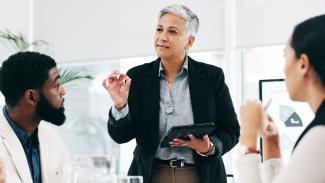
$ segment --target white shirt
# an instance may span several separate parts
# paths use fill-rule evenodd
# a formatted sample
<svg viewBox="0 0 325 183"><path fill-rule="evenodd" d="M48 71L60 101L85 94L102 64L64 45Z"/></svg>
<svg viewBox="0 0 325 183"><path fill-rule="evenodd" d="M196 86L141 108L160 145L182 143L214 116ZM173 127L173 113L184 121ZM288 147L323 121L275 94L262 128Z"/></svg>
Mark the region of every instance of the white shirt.
<svg viewBox="0 0 325 183"><path fill-rule="evenodd" d="M316 126L309 130L299 143L291 157L288 165L282 168L283 164L281 159L273 159L260 163L260 156L257 154L250 154L242 155L236 160L236 164L237 172L236 179L238 183L310 183L325 183L325 126Z"/></svg>

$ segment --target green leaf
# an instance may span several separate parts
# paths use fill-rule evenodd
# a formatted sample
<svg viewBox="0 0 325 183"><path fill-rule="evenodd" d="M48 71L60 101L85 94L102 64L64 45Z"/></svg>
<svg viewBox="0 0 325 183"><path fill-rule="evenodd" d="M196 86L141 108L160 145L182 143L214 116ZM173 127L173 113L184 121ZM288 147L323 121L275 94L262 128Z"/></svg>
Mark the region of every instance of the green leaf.
<svg viewBox="0 0 325 183"><path fill-rule="evenodd" d="M3 40L7 41L12 44L17 52L21 51L25 51L27 50L32 46L38 47L43 45L47 45L49 44L45 41L41 40L36 40L29 44L25 37L21 34L14 34L9 31L10 30L6 30L4 31L0 31L0 40ZM64 69L62 71L60 80L61 84L65 84L76 80L83 79L95 79L90 75L82 75L80 71L76 69Z"/></svg>
<svg viewBox="0 0 325 183"><path fill-rule="evenodd" d="M48 43L46 41L40 40L33 41L32 43L28 43L28 42L25 37L21 34L17 34L17 35L12 33L8 30L4 31L0 31L0 39L5 40L12 44L17 52L21 51L25 51L27 50L32 46L38 47L42 45L48 45Z"/></svg>
<svg viewBox="0 0 325 183"><path fill-rule="evenodd" d="M81 72L79 70L73 69L64 69L59 72L61 72L60 83L63 85L70 82L81 79L88 79L90 80L95 79L90 75L81 75Z"/></svg>

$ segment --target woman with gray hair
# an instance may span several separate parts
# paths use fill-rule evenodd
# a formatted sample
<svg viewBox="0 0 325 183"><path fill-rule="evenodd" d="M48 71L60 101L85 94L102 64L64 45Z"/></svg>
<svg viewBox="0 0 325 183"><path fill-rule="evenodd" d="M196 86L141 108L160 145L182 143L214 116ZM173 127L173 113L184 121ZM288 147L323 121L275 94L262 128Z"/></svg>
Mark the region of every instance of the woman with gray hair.
<svg viewBox="0 0 325 183"><path fill-rule="evenodd" d="M188 7L181 5L171 5L161 10L159 16L154 39L154 46L158 57L155 61L132 68L125 74L115 70L103 81L103 85L113 100L114 104L109 113L108 130L111 137L118 143L125 143L135 138L137 143L134 153L134 158L128 173L132 175L142 175L145 183L151 182L156 183L226 183L226 175L224 166L221 156L228 151L238 142L239 132L239 126L228 89L224 81L224 74L220 68L193 60L187 53L194 43L199 24L199 19ZM161 148L160 144L164 136L171 127L175 126L196 124L213 122L218 128L209 135L199 137L189 134L188 140L176 138L170 141L168 148Z"/></svg>

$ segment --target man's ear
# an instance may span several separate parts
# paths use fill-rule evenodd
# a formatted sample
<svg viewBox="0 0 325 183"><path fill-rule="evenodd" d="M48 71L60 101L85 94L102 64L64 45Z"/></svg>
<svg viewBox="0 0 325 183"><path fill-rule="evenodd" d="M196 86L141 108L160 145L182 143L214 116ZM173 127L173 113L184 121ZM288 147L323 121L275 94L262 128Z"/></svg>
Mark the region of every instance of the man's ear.
<svg viewBox="0 0 325 183"><path fill-rule="evenodd" d="M304 77L308 77L308 72L311 68L311 66L309 58L306 54L302 54L299 59L299 71L302 75Z"/></svg>
<svg viewBox="0 0 325 183"><path fill-rule="evenodd" d="M25 100L28 104L32 106L36 106L38 104L39 100L39 91L38 91L34 89L29 89L25 91L24 96Z"/></svg>

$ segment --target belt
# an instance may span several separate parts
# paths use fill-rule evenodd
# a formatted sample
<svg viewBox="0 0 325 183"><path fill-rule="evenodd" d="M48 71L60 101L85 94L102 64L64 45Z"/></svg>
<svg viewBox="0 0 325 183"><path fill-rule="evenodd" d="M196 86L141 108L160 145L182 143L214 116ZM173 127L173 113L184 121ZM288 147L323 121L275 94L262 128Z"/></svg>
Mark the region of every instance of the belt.
<svg viewBox="0 0 325 183"><path fill-rule="evenodd" d="M189 167L193 167L196 165L187 163L183 160L178 160L176 159L168 160L154 159L154 162L159 163L157 164L168 165L172 168L178 168Z"/></svg>

